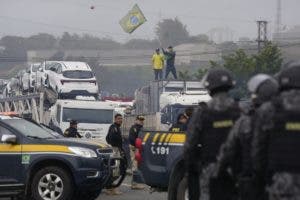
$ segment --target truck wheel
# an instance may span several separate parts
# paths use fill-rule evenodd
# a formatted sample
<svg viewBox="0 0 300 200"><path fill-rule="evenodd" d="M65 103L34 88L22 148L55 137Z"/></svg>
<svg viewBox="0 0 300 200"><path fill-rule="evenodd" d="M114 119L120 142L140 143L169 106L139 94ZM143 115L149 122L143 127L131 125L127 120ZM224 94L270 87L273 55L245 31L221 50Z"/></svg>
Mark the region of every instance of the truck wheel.
<svg viewBox="0 0 300 200"><path fill-rule="evenodd" d="M187 200L189 199L188 194L187 182L187 178L185 177L183 177L180 182L178 186L177 195L177 200Z"/></svg>
<svg viewBox="0 0 300 200"><path fill-rule="evenodd" d="M169 183L168 192L168 200L188 200L187 189L187 181L185 177L184 176L184 171L183 166L179 166L175 168L171 175Z"/></svg>
<svg viewBox="0 0 300 200"><path fill-rule="evenodd" d="M53 167L46 167L40 170L34 175L32 183L32 189L31 187L33 198L36 200L69 200L73 193L73 182L68 172L60 167L56 167L52 166Z"/></svg>

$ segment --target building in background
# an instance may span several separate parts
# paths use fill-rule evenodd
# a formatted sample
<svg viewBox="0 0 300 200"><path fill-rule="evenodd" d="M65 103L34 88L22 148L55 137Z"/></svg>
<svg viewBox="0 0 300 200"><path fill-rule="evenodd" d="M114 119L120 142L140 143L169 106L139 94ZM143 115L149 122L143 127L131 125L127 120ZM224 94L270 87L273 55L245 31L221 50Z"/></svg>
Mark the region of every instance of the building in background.
<svg viewBox="0 0 300 200"><path fill-rule="evenodd" d="M181 66L189 66L194 67L192 66L203 67L208 66L209 62L212 61L218 62L221 61L222 57L222 53L220 48L215 44L199 43L187 43L189 44L184 44L177 46L174 48L176 52L177 56L176 57L176 65Z"/></svg>

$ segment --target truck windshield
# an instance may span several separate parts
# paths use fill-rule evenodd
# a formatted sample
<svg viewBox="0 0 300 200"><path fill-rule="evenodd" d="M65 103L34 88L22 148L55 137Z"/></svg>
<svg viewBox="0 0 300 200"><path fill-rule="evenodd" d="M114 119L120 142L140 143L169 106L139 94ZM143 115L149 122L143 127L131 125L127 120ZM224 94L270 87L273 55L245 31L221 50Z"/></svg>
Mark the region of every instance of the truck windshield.
<svg viewBox="0 0 300 200"><path fill-rule="evenodd" d="M63 111L63 122L68 122L71 120L77 120L79 124L82 123L104 124L111 124L113 121L113 110L95 109L86 109L68 108L64 108Z"/></svg>
<svg viewBox="0 0 300 200"><path fill-rule="evenodd" d="M3 120L4 122L18 131L25 136L30 138L39 139L49 139L56 138L47 131L39 126L35 124L30 122L23 119L6 119L8 120Z"/></svg>
<svg viewBox="0 0 300 200"><path fill-rule="evenodd" d="M94 76L92 72L90 71L84 71L77 70L73 71L65 71L63 72L63 76L67 78L82 79L86 79L93 78Z"/></svg>

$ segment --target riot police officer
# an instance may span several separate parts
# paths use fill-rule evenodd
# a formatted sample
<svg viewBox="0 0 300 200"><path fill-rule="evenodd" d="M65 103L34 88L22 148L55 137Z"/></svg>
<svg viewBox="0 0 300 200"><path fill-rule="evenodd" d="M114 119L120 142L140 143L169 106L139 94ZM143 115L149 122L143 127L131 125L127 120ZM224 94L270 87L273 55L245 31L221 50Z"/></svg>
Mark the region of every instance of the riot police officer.
<svg viewBox="0 0 300 200"><path fill-rule="evenodd" d="M255 125L252 153L253 155L253 167L255 171L257 182L259 182L256 187L261 190L261 194L267 191L270 200L281 199L288 200L300 199L300 161L299 157L300 147L300 78L300 62L296 62L289 64L282 69L277 76L280 88L280 95L269 103L263 104L257 112L257 118ZM260 197L256 199L264 199Z"/></svg>
<svg viewBox="0 0 300 200"><path fill-rule="evenodd" d="M71 120L70 122L70 126L69 128L65 130L64 135L65 137L76 138L82 138L82 136L78 133L77 128L77 124L79 123L75 120Z"/></svg>
<svg viewBox="0 0 300 200"><path fill-rule="evenodd" d="M255 110L260 107L263 103L268 101L276 95L278 94L279 85L275 79L268 75L263 74L259 74L250 79L248 83L248 89L251 94L252 106L244 112L237 121L230 132L228 137L225 143L222 147L220 153L218 157L217 177L222 179L222 176L228 168L232 168L239 169L239 171L235 172L237 176L234 180L238 181L240 199L245 200L255 200L255 194L254 187L253 174L251 154L251 148L253 136L253 125L255 118Z"/></svg>
<svg viewBox="0 0 300 200"><path fill-rule="evenodd" d="M206 177L212 170L216 161L216 156L219 151L219 149L227 137L229 131L240 114L240 110L238 104L228 95L228 91L234 87L235 83L231 72L223 68L215 68L208 71L203 80L204 85L209 92L212 98L203 109L198 109L196 113L193 117L192 121L188 130L187 139L184 150L184 156L185 164L187 168L189 197L190 200L198 200L201 192L201 199L205 199L204 195L208 195L209 191L205 191L209 183L208 177ZM199 174L201 177L201 191L199 184ZM198 165L200 160L201 162L200 166ZM226 195L220 194L224 197Z"/></svg>

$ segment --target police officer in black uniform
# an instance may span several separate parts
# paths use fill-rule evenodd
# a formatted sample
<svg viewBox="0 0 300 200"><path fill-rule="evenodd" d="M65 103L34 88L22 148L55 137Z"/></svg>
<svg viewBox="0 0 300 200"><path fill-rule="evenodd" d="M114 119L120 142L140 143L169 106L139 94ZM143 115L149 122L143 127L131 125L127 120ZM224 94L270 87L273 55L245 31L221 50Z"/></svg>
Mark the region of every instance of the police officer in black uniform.
<svg viewBox="0 0 300 200"><path fill-rule="evenodd" d="M238 119L240 115L240 110L237 102L228 96L228 91L234 87L235 82L233 79L232 73L223 68L215 68L208 71L203 80L205 86L212 97L212 100L208 102L206 106L201 109L198 109L193 118L188 130L187 139L184 150L184 158L187 169L188 178L189 200L198 200L201 192L201 199L206 199L205 195L208 195L209 191L206 191L209 183L209 177L204 177L212 173L212 169L216 161L216 157L220 147L226 139L228 134L236 119ZM225 194L221 194L224 200L228 199ZM199 184L199 174L201 181L201 191Z"/></svg>
<svg viewBox="0 0 300 200"><path fill-rule="evenodd" d="M253 172L251 154L251 148L253 137L253 124L256 117L255 114L255 110L265 102L271 100L274 96L278 94L279 85L275 79L268 75L260 74L253 77L248 83L248 89L251 94L252 106L244 112L240 118L239 118L230 132L225 144L222 147L220 153L218 157L217 177L222 178L222 176L228 168L238 168L239 170L236 178L234 179L238 181L239 191L239 195L241 200L256 200L255 196L253 176Z"/></svg>
<svg viewBox="0 0 300 200"><path fill-rule="evenodd" d="M257 119L255 125L252 153L253 159L253 167L255 171L257 182L261 184L256 184L257 188L261 190L260 195L267 191L270 200L280 199L289 200L293 200L300 199L300 161L299 157L300 147L300 62L295 62L289 64L282 69L277 76L280 88L280 95L269 103L263 104L257 112ZM265 197L258 197L257 200L262 199Z"/></svg>
<svg viewBox="0 0 300 200"><path fill-rule="evenodd" d="M145 120L144 116L140 115L139 114L136 118L135 124L131 126L130 130L129 131L129 141L130 145L129 146L130 150L131 166L132 174L131 189L137 190L142 189L144 189L144 186L139 184L138 185L139 179L138 168L136 158L135 160L135 155L136 151L135 142L138 137L138 135L142 129L144 124L144 120Z"/></svg>
<svg viewBox="0 0 300 200"><path fill-rule="evenodd" d="M78 133L77 128L77 124L79 123L75 120L71 120L70 122L70 126L69 128L65 130L64 135L65 137L76 138L82 138L82 136Z"/></svg>
<svg viewBox="0 0 300 200"><path fill-rule="evenodd" d="M124 158L125 164L123 169L123 165L121 163L120 171L121 169L121 174L125 173L127 165L127 162L124 149L123 148L123 139L121 130L121 126L123 122L123 118L121 114L116 114L114 117L114 122L109 128L106 138L107 143L111 145L113 149L115 156ZM106 193L109 195L118 195L122 194L121 192L116 189L118 188L114 188L112 189L107 189Z"/></svg>

